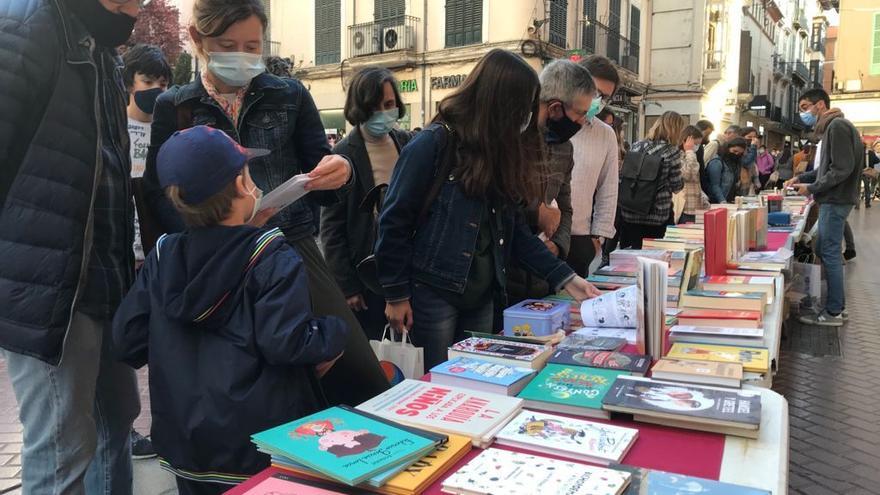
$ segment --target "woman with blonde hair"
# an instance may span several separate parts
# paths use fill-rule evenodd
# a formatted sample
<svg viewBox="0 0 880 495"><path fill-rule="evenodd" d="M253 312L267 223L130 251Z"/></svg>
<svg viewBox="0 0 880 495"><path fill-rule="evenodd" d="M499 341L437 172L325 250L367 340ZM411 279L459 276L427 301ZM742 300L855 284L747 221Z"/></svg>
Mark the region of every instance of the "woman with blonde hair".
<svg viewBox="0 0 880 495"><path fill-rule="evenodd" d="M643 238L661 238L665 236L666 227L672 220L672 195L684 188L681 171L682 153L680 147L680 139L686 124L685 118L673 111L667 111L656 121L646 135L646 139L633 144L630 153L643 153L650 156L657 156L661 163L656 179L657 183L657 192L650 210L645 214L636 213L625 208L620 208L620 220L618 226L621 248L641 249Z"/></svg>

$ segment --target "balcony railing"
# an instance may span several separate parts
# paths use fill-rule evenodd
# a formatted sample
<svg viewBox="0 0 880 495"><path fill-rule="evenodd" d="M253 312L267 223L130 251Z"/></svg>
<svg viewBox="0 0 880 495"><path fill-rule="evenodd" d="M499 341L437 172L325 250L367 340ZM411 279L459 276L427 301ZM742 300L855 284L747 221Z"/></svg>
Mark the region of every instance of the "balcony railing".
<svg viewBox="0 0 880 495"><path fill-rule="evenodd" d="M370 22L348 26L348 52L350 57L359 57L399 51L415 51L417 42L417 31L420 19L410 16L397 16Z"/></svg>
<svg viewBox="0 0 880 495"><path fill-rule="evenodd" d="M810 79L809 74L809 70L805 64L800 61L794 62L793 71L793 75L798 76L804 83L809 82Z"/></svg>
<svg viewBox="0 0 880 495"><path fill-rule="evenodd" d="M591 19L582 20L582 38L581 47L588 53L605 56L615 62L619 66L637 74L639 70L639 45L599 22Z"/></svg>
<svg viewBox="0 0 880 495"><path fill-rule="evenodd" d="M773 64L773 68L774 76L781 77L786 77L788 73L787 66L788 65L786 61L780 57L775 59Z"/></svg>
<svg viewBox="0 0 880 495"><path fill-rule="evenodd" d="M263 53L264 57L275 57L280 56L280 49L281 43L276 41L266 40L264 42Z"/></svg>

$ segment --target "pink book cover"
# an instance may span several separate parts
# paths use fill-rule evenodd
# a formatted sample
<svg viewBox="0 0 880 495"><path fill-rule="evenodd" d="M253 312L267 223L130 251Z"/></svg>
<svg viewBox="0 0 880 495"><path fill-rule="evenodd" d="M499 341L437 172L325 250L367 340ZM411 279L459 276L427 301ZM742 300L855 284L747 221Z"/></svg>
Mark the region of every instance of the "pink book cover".
<svg viewBox="0 0 880 495"><path fill-rule="evenodd" d="M332 490L323 487L328 485L314 481L307 481L297 478L274 467L270 467L262 471L251 478L227 491L224 495L273 495L282 494L311 495L335 495L348 492Z"/></svg>

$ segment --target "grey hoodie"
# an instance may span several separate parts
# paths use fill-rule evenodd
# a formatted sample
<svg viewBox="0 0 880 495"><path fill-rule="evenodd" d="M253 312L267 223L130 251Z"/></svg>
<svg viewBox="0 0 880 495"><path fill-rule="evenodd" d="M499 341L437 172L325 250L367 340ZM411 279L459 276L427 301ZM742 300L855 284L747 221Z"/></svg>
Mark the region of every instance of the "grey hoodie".
<svg viewBox="0 0 880 495"><path fill-rule="evenodd" d="M812 171L799 175L799 182L811 184L807 188L813 195L817 203L842 204L854 205L858 203L859 186L865 158L864 147L858 132L851 122L842 117L837 117L829 123L822 137L821 153L816 166Z"/></svg>

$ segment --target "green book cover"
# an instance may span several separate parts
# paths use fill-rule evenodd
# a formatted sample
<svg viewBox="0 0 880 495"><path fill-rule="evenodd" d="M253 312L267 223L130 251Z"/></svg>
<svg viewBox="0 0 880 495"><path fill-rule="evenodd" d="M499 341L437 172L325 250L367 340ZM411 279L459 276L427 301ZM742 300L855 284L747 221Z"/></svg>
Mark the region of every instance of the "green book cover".
<svg viewBox="0 0 880 495"><path fill-rule="evenodd" d="M527 400L546 402L595 409L602 409L602 400L618 376L631 374L615 370L548 364L521 392L518 397Z"/></svg>

